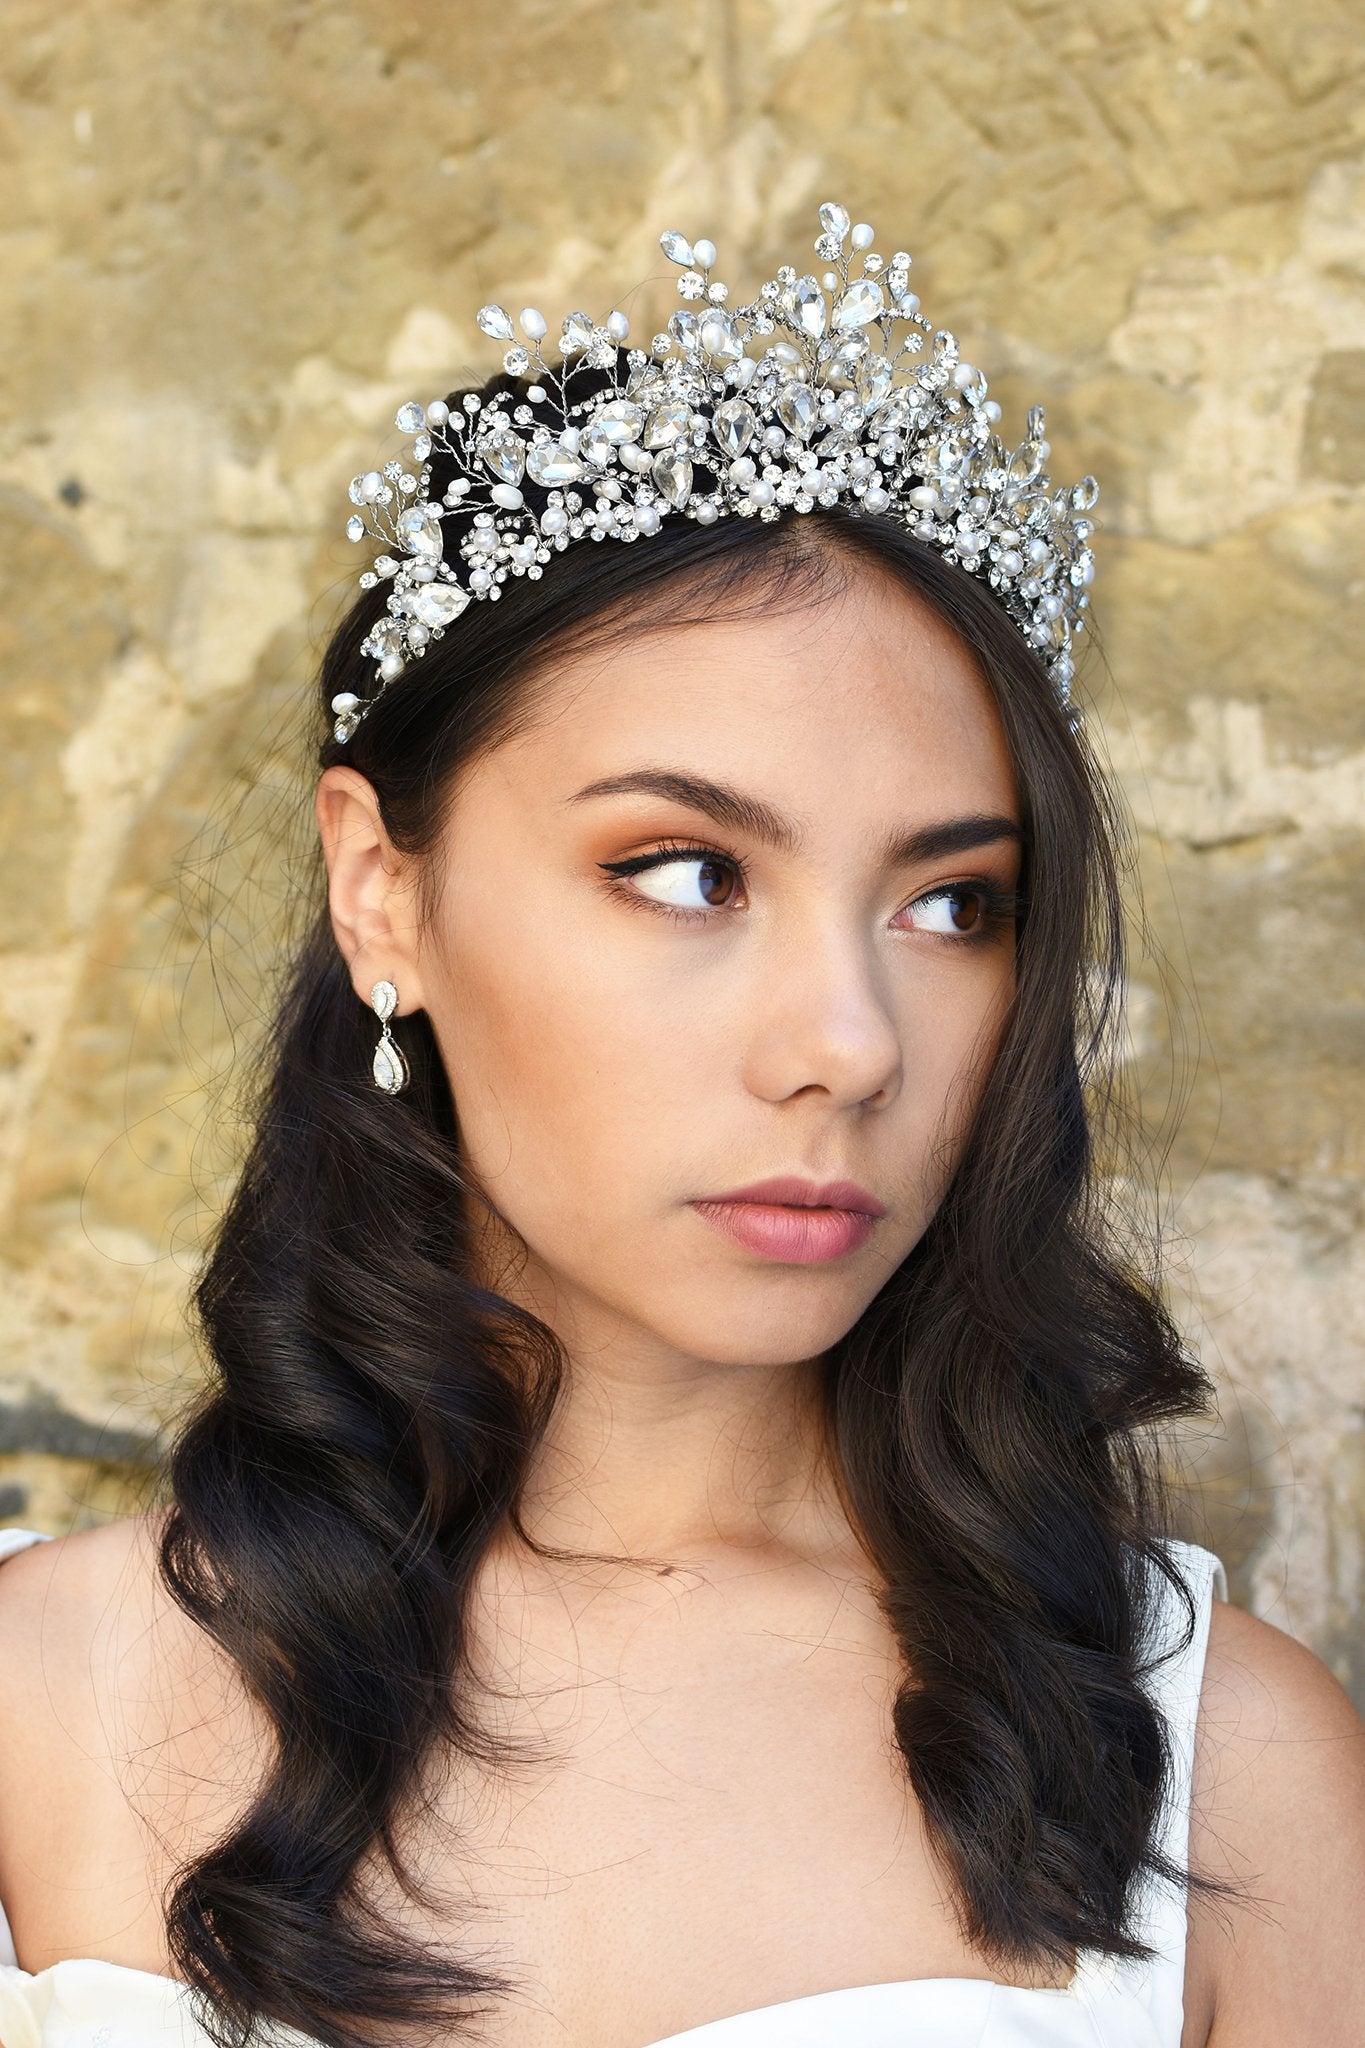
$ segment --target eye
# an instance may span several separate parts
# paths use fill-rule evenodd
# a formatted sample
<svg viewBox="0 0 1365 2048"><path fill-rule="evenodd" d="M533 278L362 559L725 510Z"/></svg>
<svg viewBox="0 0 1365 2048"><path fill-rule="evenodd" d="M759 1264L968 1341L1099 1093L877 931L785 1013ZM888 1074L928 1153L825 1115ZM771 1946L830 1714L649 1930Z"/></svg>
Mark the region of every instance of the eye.
<svg viewBox="0 0 1365 2048"><path fill-rule="evenodd" d="M949 936L972 937L982 934L998 914L997 906L991 901L991 892L979 885L965 884L938 889L918 899L909 906L915 928Z"/></svg>
<svg viewBox="0 0 1365 2048"><path fill-rule="evenodd" d="M636 888L652 899L678 908L699 909L723 907L733 892L733 875L728 865L714 858L698 855L661 862L651 870L643 870L636 876Z"/></svg>
<svg viewBox="0 0 1365 2048"><path fill-rule="evenodd" d="M742 863L714 848L692 845L668 845L651 853L616 862L599 863L605 871L630 884L627 893L635 899L643 897L659 908L687 915L731 907L743 875Z"/></svg>

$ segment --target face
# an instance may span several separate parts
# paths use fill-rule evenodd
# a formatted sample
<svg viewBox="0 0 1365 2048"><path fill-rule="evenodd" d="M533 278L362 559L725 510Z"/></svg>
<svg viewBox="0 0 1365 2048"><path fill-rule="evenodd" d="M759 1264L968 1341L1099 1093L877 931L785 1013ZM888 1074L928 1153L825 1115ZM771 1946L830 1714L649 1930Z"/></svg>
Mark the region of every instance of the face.
<svg viewBox="0 0 1365 2048"><path fill-rule="evenodd" d="M544 681L530 728L469 766L453 794L439 852L439 901L417 942L416 981L453 1085L465 1163L523 1242L481 1222L485 1279L542 1314L573 1352L620 1351L684 1374L699 1362L774 1364L815 1357L846 1332L927 1228L951 1175L1011 1001L1020 812L1011 761L988 691L966 649L929 609L881 572L858 567L808 609L645 633L566 661ZM803 1180L817 1212L778 1203L703 1205L773 1176ZM855 1182L882 1214L854 1217L828 1182Z"/></svg>

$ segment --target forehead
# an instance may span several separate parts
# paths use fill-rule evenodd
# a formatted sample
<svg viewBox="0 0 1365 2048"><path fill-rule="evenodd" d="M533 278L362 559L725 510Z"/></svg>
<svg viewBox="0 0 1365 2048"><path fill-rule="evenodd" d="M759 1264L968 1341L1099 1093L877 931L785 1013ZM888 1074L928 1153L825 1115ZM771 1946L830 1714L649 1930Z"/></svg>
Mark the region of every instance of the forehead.
<svg viewBox="0 0 1365 2048"><path fill-rule="evenodd" d="M497 751L498 776L509 789L568 797L584 783L638 766L668 766L729 781L787 810L795 819L943 813L960 808L1017 811L1013 766L992 694L971 651L929 605L886 572L859 566L800 601L745 592L732 616L614 627L599 644L551 663L533 686L527 718L515 739Z"/></svg>

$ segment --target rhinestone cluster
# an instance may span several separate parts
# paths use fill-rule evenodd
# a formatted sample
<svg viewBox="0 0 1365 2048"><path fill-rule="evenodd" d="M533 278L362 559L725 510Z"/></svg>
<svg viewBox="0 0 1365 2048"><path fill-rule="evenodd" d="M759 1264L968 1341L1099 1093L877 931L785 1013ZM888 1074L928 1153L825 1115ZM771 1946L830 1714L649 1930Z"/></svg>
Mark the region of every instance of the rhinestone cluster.
<svg viewBox="0 0 1365 2048"><path fill-rule="evenodd" d="M659 236L685 302L647 348L626 348L630 323L616 310L601 325L575 311L563 323L554 367L541 355L548 322L535 307L519 314L520 342L507 311L490 303L475 316L483 334L508 344L502 367L523 389L484 401L404 403L395 424L412 439L411 466L397 460L352 480L349 538L383 546L360 585L391 584L387 609L362 646L375 663L376 695L453 625L473 599L498 599L509 576L540 577L555 553L582 539L637 541L677 514L707 525L730 514L768 519L821 506L897 517L911 533L987 583L1043 662L1065 705L1073 673L1073 636L1082 630L1092 575L1094 478L1053 491L1042 408L1028 412L1026 439L1011 452L996 432L1000 414L982 371L961 359L955 336L927 322L909 285L910 255L876 253L874 230L831 201L819 207L821 276L783 265L750 303L728 310L729 287L714 278L715 245L668 231ZM336 740L347 740L373 701L346 691L332 700ZM439 500L431 497L434 450L451 476ZM460 537L448 561L442 522L455 519ZM588 396L574 398L584 370L594 372Z"/></svg>

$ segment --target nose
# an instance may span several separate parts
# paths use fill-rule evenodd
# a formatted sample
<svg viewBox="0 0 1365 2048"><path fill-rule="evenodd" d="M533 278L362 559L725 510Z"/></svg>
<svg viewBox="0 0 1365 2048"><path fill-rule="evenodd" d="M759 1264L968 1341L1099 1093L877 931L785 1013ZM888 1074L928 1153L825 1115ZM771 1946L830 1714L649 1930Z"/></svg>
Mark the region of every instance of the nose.
<svg viewBox="0 0 1365 2048"><path fill-rule="evenodd" d="M835 1106L857 1107L892 1100L899 1089L904 1056L900 1030L889 999L888 988L870 941L831 916L803 920L801 931L776 935L756 977L745 1056L745 1082L755 1095L774 1102L811 1089L827 1094Z"/></svg>

